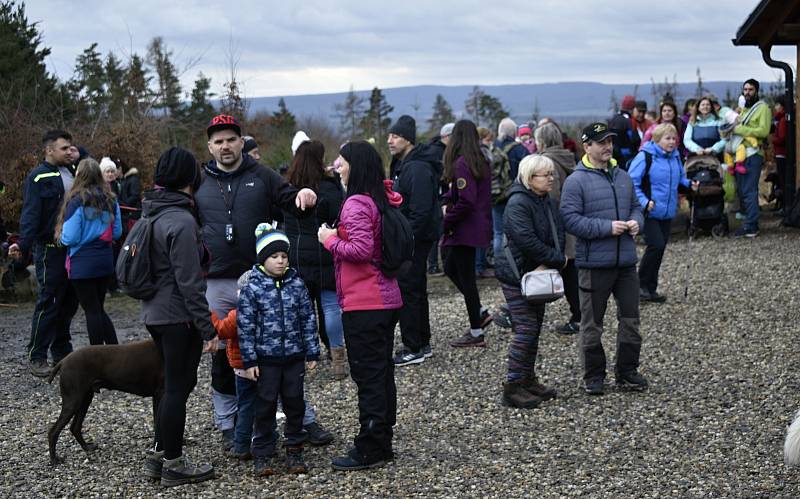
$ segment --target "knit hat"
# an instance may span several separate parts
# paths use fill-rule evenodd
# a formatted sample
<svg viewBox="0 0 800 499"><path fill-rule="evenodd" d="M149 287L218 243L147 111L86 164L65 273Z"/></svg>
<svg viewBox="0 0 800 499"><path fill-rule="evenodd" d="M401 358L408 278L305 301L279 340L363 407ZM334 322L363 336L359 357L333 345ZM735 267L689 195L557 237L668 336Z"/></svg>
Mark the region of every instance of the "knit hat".
<svg viewBox="0 0 800 499"><path fill-rule="evenodd" d="M416 144L416 124L414 118L408 115L402 115L397 120L389 129L389 133L397 135L404 138L412 144Z"/></svg>
<svg viewBox="0 0 800 499"><path fill-rule="evenodd" d="M440 137L446 137L452 134L455 124L456 123L446 123L440 130Z"/></svg>
<svg viewBox="0 0 800 499"><path fill-rule="evenodd" d="M214 132L226 129L233 130L237 135L241 136L241 128L237 120L233 116L221 114L213 117L209 122L207 126L207 135L209 139Z"/></svg>
<svg viewBox="0 0 800 499"><path fill-rule="evenodd" d="M302 143L312 140L308 136L304 131L297 131L292 140L291 148L293 157L295 155L297 150Z"/></svg>
<svg viewBox="0 0 800 499"><path fill-rule="evenodd" d="M243 136L244 145L243 148L243 153L248 153L254 149L258 148L258 145L255 139L251 136Z"/></svg>
<svg viewBox="0 0 800 499"><path fill-rule="evenodd" d="M288 253L290 245L288 237L282 232L275 229L269 223L260 223L255 230L257 259L258 262L263 262L274 253L282 251Z"/></svg>
<svg viewBox="0 0 800 499"><path fill-rule="evenodd" d="M646 112L647 110L647 102L643 100L640 100L635 102L635 108L638 110L642 112Z"/></svg>
<svg viewBox="0 0 800 499"><path fill-rule="evenodd" d="M526 124L525 124L518 126L517 134L520 138L521 137L525 135L531 136L532 135L532 131L530 125Z"/></svg>
<svg viewBox="0 0 800 499"><path fill-rule="evenodd" d="M170 190L179 190L187 186L194 184L199 174L197 163L193 155L189 152L183 149L177 147L173 147L163 153L157 163L154 176L154 184Z"/></svg>
<svg viewBox="0 0 800 499"><path fill-rule="evenodd" d="M631 95L625 95L622 100L620 107L622 110L629 111L633 110L636 104L635 97Z"/></svg>
<svg viewBox="0 0 800 499"><path fill-rule="evenodd" d="M107 170L116 170L117 167L115 163L108 157L103 157L101 160L99 165L101 172L105 172Z"/></svg>

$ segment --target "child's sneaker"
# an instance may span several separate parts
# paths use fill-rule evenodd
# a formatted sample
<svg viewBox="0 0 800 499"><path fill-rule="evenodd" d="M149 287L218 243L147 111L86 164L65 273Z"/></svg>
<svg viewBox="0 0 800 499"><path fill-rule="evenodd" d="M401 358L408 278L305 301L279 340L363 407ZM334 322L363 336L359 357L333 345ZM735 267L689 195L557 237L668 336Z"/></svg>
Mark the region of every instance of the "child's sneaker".
<svg viewBox="0 0 800 499"><path fill-rule="evenodd" d="M735 165L734 170L735 174L743 175L747 173L746 167L745 167L743 162L737 162Z"/></svg>
<svg viewBox="0 0 800 499"><path fill-rule="evenodd" d="M269 457L256 457L254 463L254 470L256 476L265 477L273 475L275 471L272 463L273 459L270 455Z"/></svg>
<svg viewBox="0 0 800 499"><path fill-rule="evenodd" d="M308 468L303 457L303 447L286 447L287 471L293 474L303 474L308 473Z"/></svg>

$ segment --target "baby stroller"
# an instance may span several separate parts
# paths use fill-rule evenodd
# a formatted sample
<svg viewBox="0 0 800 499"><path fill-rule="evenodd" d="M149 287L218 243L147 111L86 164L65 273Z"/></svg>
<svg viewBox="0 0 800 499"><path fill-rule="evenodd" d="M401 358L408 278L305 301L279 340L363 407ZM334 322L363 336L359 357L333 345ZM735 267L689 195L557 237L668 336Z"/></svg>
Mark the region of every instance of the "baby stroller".
<svg viewBox="0 0 800 499"><path fill-rule="evenodd" d="M690 216L688 230L690 236L694 236L701 230L709 232L715 238L721 238L727 235L729 228L728 219L724 209L724 195L722 171L720 162L715 156L693 156L688 159L685 166L687 177L690 181L696 181L700 184L697 192L693 191L689 194L690 210Z"/></svg>

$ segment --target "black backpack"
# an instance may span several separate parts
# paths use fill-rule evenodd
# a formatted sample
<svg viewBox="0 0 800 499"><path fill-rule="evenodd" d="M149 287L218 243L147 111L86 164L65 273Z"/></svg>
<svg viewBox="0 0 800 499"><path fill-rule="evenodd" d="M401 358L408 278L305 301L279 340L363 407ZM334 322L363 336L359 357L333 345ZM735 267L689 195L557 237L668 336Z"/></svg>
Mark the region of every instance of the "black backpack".
<svg viewBox="0 0 800 499"><path fill-rule="evenodd" d="M137 221L128 234L120 250L115 269L119 288L123 292L134 299L146 300L152 298L156 293L158 289L152 275L150 259L153 224L162 214L173 210L163 210L152 216L143 217Z"/></svg>
<svg viewBox="0 0 800 499"><path fill-rule="evenodd" d="M382 217L382 234L381 249L382 261L379 267L382 273L389 277L396 277L407 272L412 263L414 248L414 236L410 224L398 207L388 205L384 208L378 207Z"/></svg>
<svg viewBox="0 0 800 499"><path fill-rule="evenodd" d="M645 156L645 169L642 178L640 186L641 190L645 195L649 200L651 196L651 183L649 175L651 168L653 160L652 154L646 151L642 151ZM628 160L624 168L625 171L630 171L630 167L632 163L636 156Z"/></svg>

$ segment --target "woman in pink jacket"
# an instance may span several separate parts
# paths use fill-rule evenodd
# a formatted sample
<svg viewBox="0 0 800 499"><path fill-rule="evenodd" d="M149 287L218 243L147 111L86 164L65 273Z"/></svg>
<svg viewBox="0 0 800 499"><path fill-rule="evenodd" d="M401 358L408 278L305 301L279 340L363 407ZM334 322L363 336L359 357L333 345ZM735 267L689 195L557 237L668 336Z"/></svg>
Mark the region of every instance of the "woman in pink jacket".
<svg viewBox="0 0 800 499"><path fill-rule="evenodd" d="M392 352L394 331L402 304L401 294L396 279L385 275L380 271L382 230L380 209L388 205L399 206L403 197L392 191L392 182L385 179L382 161L375 147L364 141L346 143L341 149L339 159L341 180L347 186L346 195L336 228L321 226L318 232L319 241L333 255L338 299L342 310L342 321L351 375L357 386L360 430L354 441L354 447L346 454L332 460L333 469L348 471L378 467L393 458L392 443L393 427L396 422L396 393Z"/></svg>

